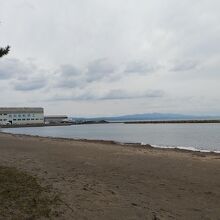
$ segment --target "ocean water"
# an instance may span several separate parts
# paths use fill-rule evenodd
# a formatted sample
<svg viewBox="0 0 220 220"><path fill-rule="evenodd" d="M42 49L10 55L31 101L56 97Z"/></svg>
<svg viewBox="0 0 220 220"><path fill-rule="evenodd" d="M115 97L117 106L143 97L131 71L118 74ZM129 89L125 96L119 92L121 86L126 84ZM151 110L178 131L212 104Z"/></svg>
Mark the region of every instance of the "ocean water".
<svg viewBox="0 0 220 220"><path fill-rule="evenodd" d="M112 123L108 124L79 125L66 126L50 127L18 128L2 129L3 132L8 132L18 134L23 134L43 136L56 137L80 139L105 140L112 140L120 142L129 143L135 143L150 144L157 147L176 147L185 149L205 151L211 151L220 152L220 124L214 124L209 123L205 124L125 124L121 123L117 124Z"/></svg>

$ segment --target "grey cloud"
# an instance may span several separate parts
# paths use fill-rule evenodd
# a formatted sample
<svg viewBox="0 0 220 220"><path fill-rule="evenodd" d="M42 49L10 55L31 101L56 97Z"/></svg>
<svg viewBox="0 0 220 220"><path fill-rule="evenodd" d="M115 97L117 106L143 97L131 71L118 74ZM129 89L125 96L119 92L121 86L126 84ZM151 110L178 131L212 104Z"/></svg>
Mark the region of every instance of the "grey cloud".
<svg viewBox="0 0 220 220"><path fill-rule="evenodd" d="M101 99L106 100L123 99L129 99L146 98L156 98L161 97L163 96L163 92L158 90L153 91L137 92L133 92L121 90L120 89L118 90L112 90L107 93L107 94L102 97L101 98Z"/></svg>
<svg viewBox="0 0 220 220"><path fill-rule="evenodd" d="M183 61L185 62L180 62L174 65L174 67L170 70L175 72L182 71L189 71L194 69L197 68L198 64L198 62L192 61Z"/></svg>
<svg viewBox="0 0 220 220"><path fill-rule="evenodd" d="M157 68L158 70L158 66L153 65L153 64L142 62L138 61L140 62L131 62L127 64L125 71L127 73L133 73L142 74L151 73L155 71Z"/></svg>
<svg viewBox="0 0 220 220"><path fill-rule="evenodd" d="M117 81L126 79L128 74L126 73L136 73L142 75L147 72L152 72L160 68L159 65L148 64L143 62L130 62L126 64L126 68L124 71L124 64L113 65L106 59L99 59L89 63L83 68L80 69L70 65L61 66L56 72L54 79L55 82L53 87L67 89L71 89L84 88L91 84L100 83L108 83L106 84L117 82Z"/></svg>
<svg viewBox="0 0 220 220"><path fill-rule="evenodd" d="M31 79L27 80L23 80L17 81L14 85L14 89L18 91L29 91L38 90L44 88L46 84L46 80L44 79Z"/></svg>
<svg viewBox="0 0 220 220"><path fill-rule="evenodd" d="M57 75L55 78L55 87L64 88L69 88L69 89L83 86L85 84L85 80L83 74L81 70L71 65L62 65L58 71L57 70Z"/></svg>
<svg viewBox="0 0 220 220"><path fill-rule="evenodd" d="M106 60L108 59L99 59L94 61L88 65L88 71L86 75L88 83L89 82L91 82L105 78L114 73L115 69L115 67Z"/></svg>
<svg viewBox="0 0 220 220"><path fill-rule="evenodd" d="M83 79L79 78L67 78L63 79L59 80L61 81L56 82L56 86L54 87L63 88L71 89L74 88L83 87L85 85L85 81Z"/></svg>
<svg viewBox="0 0 220 220"><path fill-rule="evenodd" d="M0 62L0 80L9 79L16 76L21 76L28 73L29 72L29 68L27 67L21 62L17 59L2 59Z"/></svg>
<svg viewBox="0 0 220 220"><path fill-rule="evenodd" d="M71 65L62 65L60 68L59 73L60 71L61 77L65 77L63 78L67 77L68 78L73 76L77 76L81 74L81 71L77 68Z"/></svg>
<svg viewBox="0 0 220 220"><path fill-rule="evenodd" d="M28 91L40 89L46 86L47 82L46 78L40 76L44 74L41 69L36 66L31 62L27 61L23 62L17 59L2 59L0 62L0 80L4 80L16 90L19 91Z"/></svg>
<svg viewBox="0 0 220 220"><path fill-rule="evenodd" d="M111 77L115 70L115 67L108 62L107 59L99 59L92 62L88 65L81 69L79 69L71 65L69 65L61 66L59 70L55 72L57 72L57 79L56 77L55 87L66 88L72 88L83 87L90 83L93 83L101 81L104 79L108 80Z"/></svg>
<svg viewBox="0 0 220 220"><path fill-rule="evenodd" d="M33 77L31 76L42 74L42 70L36 66L31 62L28 61L28 60L25 62L23 62L18 59L14 59L10 58L11 59L4 59L0 60L0 80L16 79L21 80L25 80L28 78Z"/></svg>
<svg viewBox="0 0 220 220"><path fill-rule="evenodd" d="M84 101L103 100L119 100L147 98L159 98L164 96L164 92L160 90L152 90L136 92L133 92L120 89L113 89L106 92L97 93L97 91L88 91L90 90L83 91L79 92L81 93L76 94L61 96L55 96L49 99L51 101L64 101L73 100L71 101L78 100Z"/></svg>

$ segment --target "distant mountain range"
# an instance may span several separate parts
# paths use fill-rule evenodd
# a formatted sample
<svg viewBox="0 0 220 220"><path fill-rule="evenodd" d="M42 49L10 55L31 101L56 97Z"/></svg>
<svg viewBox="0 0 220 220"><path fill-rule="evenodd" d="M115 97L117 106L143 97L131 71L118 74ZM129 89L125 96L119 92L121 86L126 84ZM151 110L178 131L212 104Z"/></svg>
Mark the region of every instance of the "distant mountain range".
<svg viewBox="0 0 220 220"><path fill-rule="evenodd" d="M144 114L139 114L127 115L108 117L102 117L86 118L81 117L83 118L70 117L74 120L88 120L97 121L101 120L112 121L134 121L153 120L190 120L213 119L220 119L220 116L204 116L186 115L182 114L162 113L146 113Z"/></svg>

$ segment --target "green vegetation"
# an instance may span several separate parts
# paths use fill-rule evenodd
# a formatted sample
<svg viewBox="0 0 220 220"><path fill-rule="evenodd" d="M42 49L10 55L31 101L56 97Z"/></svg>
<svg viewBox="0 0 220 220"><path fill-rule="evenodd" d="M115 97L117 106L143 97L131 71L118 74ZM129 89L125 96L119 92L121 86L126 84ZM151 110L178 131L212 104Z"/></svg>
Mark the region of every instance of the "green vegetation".
<svg viewBox="0 0 220 220"><path fill-rule="evenodd" d="M58 205L60 200L59 200L58 196L52 194L48 188L41 186L38 182L36 178L26 173L19 171L15 168L1 167L0 165L0 219L11 219L15 220L20 219L32 219L47 218L51 219L51 218L59 215L54 210Z"/></svg>

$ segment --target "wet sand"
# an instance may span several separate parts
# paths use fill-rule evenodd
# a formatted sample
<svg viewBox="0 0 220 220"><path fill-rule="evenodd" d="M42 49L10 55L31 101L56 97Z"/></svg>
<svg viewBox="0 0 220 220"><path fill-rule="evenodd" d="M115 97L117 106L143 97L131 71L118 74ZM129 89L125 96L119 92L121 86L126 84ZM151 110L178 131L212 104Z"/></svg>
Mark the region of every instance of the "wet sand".
<svg viewBox="0 0 220 220"><path fill-rule="evenodd" d="M22 135L16 135L0 133L0 166L15 167L32 175L37 177L42 184L52 186L54 190L60 194L64 205L59 210L62 214L58 219L128 219L194 219L208 219L215 220L220 219L220 154L188 152L179 150L146 148L138 146L123 146L112 142L90 141L78 141L74 140L33 137Z"/></svg>

